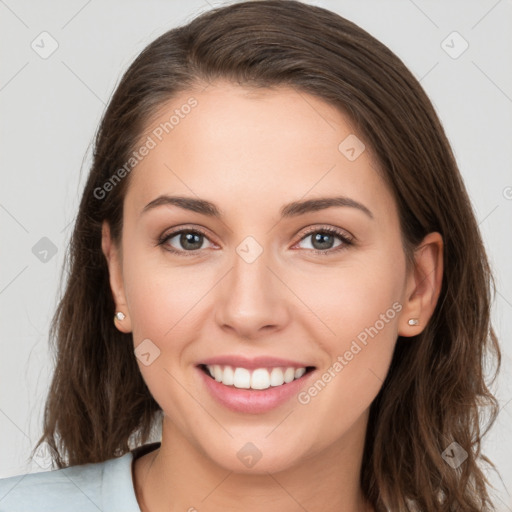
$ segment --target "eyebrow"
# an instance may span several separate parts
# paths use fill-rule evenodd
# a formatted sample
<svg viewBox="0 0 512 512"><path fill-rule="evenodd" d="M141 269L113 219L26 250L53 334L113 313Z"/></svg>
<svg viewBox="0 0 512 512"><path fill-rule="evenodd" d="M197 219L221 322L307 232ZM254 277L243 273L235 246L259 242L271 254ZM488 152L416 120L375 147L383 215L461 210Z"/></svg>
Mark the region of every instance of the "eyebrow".
<svg viewBox="0 0 512 512"><path fill-rule="evenodd" d="M292 202L283 206L280 211L281 218L290 218L299 216L308 213L323 210L332 207L351 207L360 210L373 220L373 213L364 205L350 198L342 196L296 201ZM223 216L219 208L213 203L203 199L179 196L161 195L146 205L141 212L141 215L148 211L163 205L167 206L171 205L175 206L211 217L221 219Z"/></svg>

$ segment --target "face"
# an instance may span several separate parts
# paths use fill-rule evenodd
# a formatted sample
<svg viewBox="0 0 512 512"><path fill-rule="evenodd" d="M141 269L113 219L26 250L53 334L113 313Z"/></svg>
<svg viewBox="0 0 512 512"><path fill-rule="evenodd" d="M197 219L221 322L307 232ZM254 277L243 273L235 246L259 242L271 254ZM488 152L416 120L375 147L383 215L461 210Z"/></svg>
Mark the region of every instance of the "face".
<svg viewBox="0 0 512 512"><path fill-rule="evenodd" d="M346 116L324 101L286 87L255 91L218 81L205 89L180 94L158 111L143 139L152 148L132 172L125 200L121 251L113 247L109 256L111 283L117 308L128 316L117 327L133 334L134 346L139 352L138 364L148 388L165 413L165 421L204 457L228 470L250 471L241 461L245 453L263 455L252 471L276 471L313 457L327 449L341 452L366 424L368 410L386 375L398 334L412 335L403 324L414 279L407 274L396 205L391 194ZM323 198L342 198L335 204L309 202ZM181 205L162 196L187 198ZM161 129L175 113L171 128ZM199 201L212 203L206 211ZM286 206L306 200L305 206ZM217 380L207 374L206 362Z"/></svg>

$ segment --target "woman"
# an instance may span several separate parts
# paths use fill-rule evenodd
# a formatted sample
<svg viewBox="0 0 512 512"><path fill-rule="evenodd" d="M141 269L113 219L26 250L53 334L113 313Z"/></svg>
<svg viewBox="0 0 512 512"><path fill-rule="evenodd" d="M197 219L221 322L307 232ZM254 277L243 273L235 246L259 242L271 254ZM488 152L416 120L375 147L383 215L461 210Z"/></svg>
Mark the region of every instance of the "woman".
<svg viewBox="0 0 512 512"><path fill-rule="evenodd" d="M497 413L497 403L484 380L483 361L489 351L500 365L500 351L490 320L492 277L469 199L442 127L424 91L402 62L388 49L356 25L327 10L296 1L248 1L213 10L159 37L142 52L125 74L104 115L97 136L94 160L81 202L71 243L69 282L52 324L58 358L45 412L45 429L38 445L50 447L57 471L7 478L0 484L5 510L69 510L159 511L164 510L291 510L395 511L494 510L479 460L492 464L480 451L479 407L490 407L489 429ZM161 442L146 443L160 425Z"/></svg>

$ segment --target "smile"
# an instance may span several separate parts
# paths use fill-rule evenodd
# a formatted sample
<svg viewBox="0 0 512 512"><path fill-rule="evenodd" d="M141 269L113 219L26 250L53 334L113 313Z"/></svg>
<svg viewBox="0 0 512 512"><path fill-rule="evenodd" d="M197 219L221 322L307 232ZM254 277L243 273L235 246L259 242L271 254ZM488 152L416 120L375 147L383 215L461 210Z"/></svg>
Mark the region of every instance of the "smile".
<svg viewBox="0 0 512 512"><path fill-rule="evenodd" d="M282 386L302 377L304 374L313 369L313 367L283 367L263 368L249 369L242 367L235 367L228 365L216 365L200 365L201 369L212 378L226 386L231 386L241 389L264 390L273 387Z"/></svg>

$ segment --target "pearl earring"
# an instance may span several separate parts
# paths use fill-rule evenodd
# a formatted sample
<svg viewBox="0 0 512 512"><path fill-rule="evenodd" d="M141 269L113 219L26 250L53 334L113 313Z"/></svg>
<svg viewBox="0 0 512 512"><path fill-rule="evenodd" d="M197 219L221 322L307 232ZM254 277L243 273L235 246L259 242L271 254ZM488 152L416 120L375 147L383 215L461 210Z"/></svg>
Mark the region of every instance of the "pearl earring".
<svg viewBox="0 0 512 512"><path fill-rule="evenodd" d="M414 326L419 324L419 320L414 318L412 318L408 320L408 323L410 326Z"/></svg>
<svg viewBox="0 0 512 512"><path fill-rule="evenodd" d="M126 316L125 315L125 314L121 312L117 312L115 315L114 320L116 320L116 319L120 321L124 320Z"/></svg>

